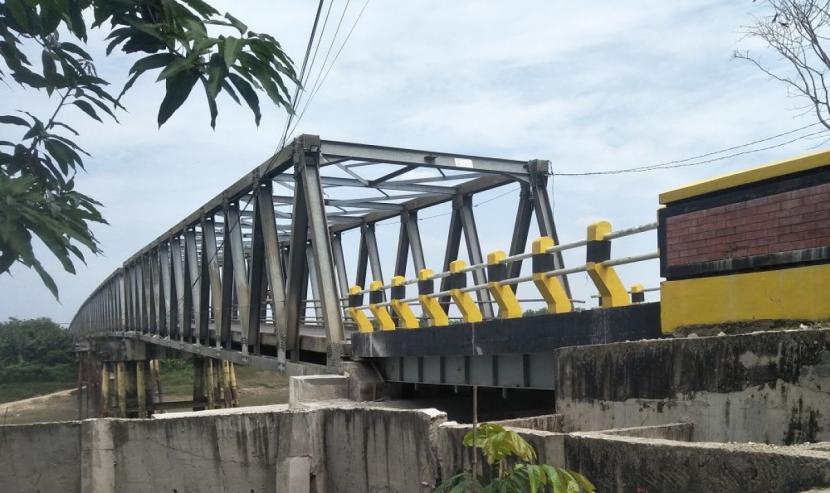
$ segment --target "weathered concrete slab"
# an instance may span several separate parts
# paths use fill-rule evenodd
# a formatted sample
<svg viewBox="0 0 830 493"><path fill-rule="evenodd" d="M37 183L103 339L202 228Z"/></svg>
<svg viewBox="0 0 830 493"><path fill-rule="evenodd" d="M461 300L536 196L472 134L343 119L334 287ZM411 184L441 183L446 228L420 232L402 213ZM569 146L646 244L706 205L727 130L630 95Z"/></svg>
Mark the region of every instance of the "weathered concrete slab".
<svg viewBox="0 0 830 493"><path fill-rule="evenodd" d="M81 422L66 422L64 423L48 423L29 425L7 425L0 427L0 492L25 492L48 491L81 492L80 464L81 460Z"/></svg>
<svg viewBox="0 0 830 493"><path fill-rule="evenodd" d="M795 492L817 487L830 486L830 454L793 447L778 447L756 444L691 443L668 440L579 433L565 436L566 467L579 471L591 479L600 492L629 492L640 491L651 492L678 491L694 493L725 492Z"/></svg>
<svg viewBox="0 0 830 493"><path fill-rule="evenodd" d="M566 348L557 351L557 411L565 416L565 430L594 430L687 421L695 423L695 441L748 441L784 444L830 440L830 329L808 329L757 333L730 336L669 339Z"/></svg>
<svg viewBox="0 0 830 493"><path fill-rule="evenodd" d="M293 408L302 406L303 403L349 398L349 377L340 375L310 375L306 376L295 376L289 378L289 406Z"/></svg>

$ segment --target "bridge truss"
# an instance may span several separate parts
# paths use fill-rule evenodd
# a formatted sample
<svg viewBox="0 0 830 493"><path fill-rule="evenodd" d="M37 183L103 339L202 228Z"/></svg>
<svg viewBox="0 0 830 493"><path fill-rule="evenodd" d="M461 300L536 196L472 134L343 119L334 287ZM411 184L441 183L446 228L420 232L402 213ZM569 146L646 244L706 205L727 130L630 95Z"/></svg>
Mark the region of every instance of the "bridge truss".
<svg viewBox="0 0 830 493"><path fill-rule="evenodd" d="M484 265L472 197L481 192L518 184L520 196L508 252L512 257L525 251L531 222L535 216L540 234L558 240L547 188L549 161L539 160L520 161L322 140L316 135L302 135L129 258L87 298L72 321L71 330L77 337L127 336L186 352L283 371L287 365L304 361L334 368L351 353L350 338L356 327L347 315L350 285L366 286L367 274L382 284L381 249L374 232L377 222L400 217L400 229L394 255L394 276L404 276L410 261L417 273L426 268L418 217L422 210L450 202L452 209L447 235L430 233L431 239L446 238L442 272L458 257L462 236L471 265ZM476 300L485 320L496 317L488 289L475 289ZM344 251L343 232L358 230L361 237L356 251ZM474 285L482 286L488 281L485 269L471 270ZM520 275L521 258L506 265L508 278ZM357 259L353 278L347 270L346 256ZM561 251L551 256L554 268L563 269ZM449 277L442 277L440 292L449 290ZM450 295L440 299L444 311L449 309ZM567 277L558 277L568 293Z"/></svg>

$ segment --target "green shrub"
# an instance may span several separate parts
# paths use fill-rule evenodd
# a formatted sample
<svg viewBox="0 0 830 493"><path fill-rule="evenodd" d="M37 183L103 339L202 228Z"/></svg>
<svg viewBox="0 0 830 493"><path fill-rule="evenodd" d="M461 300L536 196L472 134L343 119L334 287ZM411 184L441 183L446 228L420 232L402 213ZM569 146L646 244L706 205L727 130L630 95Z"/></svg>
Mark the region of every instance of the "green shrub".
<svg viewBox="0 0 830 493"><path fill-rule="evenodd" d="M489 470L486 477L477 476L474 471L463 471L447 479L435 490L440 493L460 493L472 491L483 493L510 493L551 491L555 493L578 493L582 491L593 493L596 489L590 481L579 473L545 464L536 464L537 456L534 448L518 434L499 425L488 423L484 423L467 433L463 440L464 446L479 448L486 459Z"/></svg>

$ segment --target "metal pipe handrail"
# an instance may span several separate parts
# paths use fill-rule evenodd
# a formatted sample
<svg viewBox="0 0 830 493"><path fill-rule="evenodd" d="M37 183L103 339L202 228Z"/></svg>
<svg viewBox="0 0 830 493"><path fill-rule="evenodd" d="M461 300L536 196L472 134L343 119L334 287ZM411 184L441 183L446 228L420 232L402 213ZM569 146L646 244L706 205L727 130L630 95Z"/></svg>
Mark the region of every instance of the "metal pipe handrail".
<svg viewBox="0 0 830 493"><path fill-rule="evenodd" d="M610 232L603 237L604 241L629 236L640 233L657 229L659 223L654 222L642 225ZM584 246L588 244L590 240L584 239L565 244L555 245L545 250L545 254L556 253ZM531 252L524 252L505 257L500 263L512 262L531 258L534 254ZM455 272L458 274L462 274L486 268L489 264L485 262L475 264L471 264ZM440 272L428 277L425 280L435 280L448 277L454 273L449 272ZM398 285L405 286L417 283L420 279L409 279ZM367 288L356 292L353 294L367 294L373 290ZM383 290L395 287L391 284L384 284L377 289ZM603 264L607 266L620 265L622 264ZM553 274L556 275L565 275L563 274Z"/></svg>

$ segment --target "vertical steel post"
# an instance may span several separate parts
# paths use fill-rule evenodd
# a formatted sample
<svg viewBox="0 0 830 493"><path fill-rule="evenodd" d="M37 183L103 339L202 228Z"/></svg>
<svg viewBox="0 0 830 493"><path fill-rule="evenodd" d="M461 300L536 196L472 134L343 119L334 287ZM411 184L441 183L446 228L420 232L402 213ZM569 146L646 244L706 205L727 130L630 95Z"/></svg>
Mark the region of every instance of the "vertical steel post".
<svg viewBox="0 0 830 493"><path fill-rule="evenodd" d="M202 224L202 234L204 247L203 254L203 265L205 264L209 274L210 284L210 293L214 324L216 345L220 346L220 329L223 318L223 311L222 284L221 270L219 262L219 255L216 238L215 224L213 216L205 217ZM209 331L208 333L207 344L209 344Z"/></svg>
<svg viewBox="0 0 830 493"><path fill-rule="evenodd" d="M192 307L194 323L193 325L194 329L190 334L189 341L193 339L198 343L200 340L203 330L202 325L206 322L203 311L201 288L201 276L197 248L195 226L190 226L185 229L184 237L185 241L185 283L190 294L190 300Z"/></svg>
<svg viewBox="0 0 830 493"><path fill-rule="evenodd" d="M259 353L259 337L261 317L263 304L263 287L265 275L265 250L262 225L260 201L258 197L260 187L257 183L252 190L252 200L254 209L251 239L251 250L247 274L248 278L249 296L248 325L248 331L245 335L249 348L243 346L243 351L250 350L255 353Z"/></svg>
<svg viewBox="0 0 830 493"><path fill-rule="evenodd" d="M232 340L231 325L233 309L234 264L229 240L230 236L230 226L226 217L224 222L222 252L222 264L221 307L222 318L219 323L218 338L218 342L221 347L230 348ZM226 209L229 204L225 204Z"/></svg>
<svg viewBox="0 0 830 493"><path fill-rule="evenodd" d="M532 197L539 230L541 236L548 236L552 238L556 244L559 244L558 234L555 225L552 208L546 187L548 178L549 161L541 160L531 160L528 165L528 169L530 177L530 184ZM554 256L554 268L559 269L564 267L562 252L556 252ZM567 276L559 276L560 281L570 298L571 294Z"/></svg>
<svg viewBox="0 0 830 493"><path fill-rule="evenodd" d="M317 273L317 279L320 289L320 300L329 348L330 364L337 363L331 359L339 359L339 344L344 341L345 336L337 287L331 243L322 191L319 166L320 158L320 141L318 136L303 135L298 139L302 144L303 159L299 164L299 178L303 183L305 203L307 211L309 230ZM334 345L338 345L336 351L332 352Z"/></svg>
<svg viewBox="0 0 830 493"><path fill-rule="evenodd" d="M306 295L304 278L306 267L306 244L308 237L308 219L305 204L304 182L298 179L295 183L294 196L292 211L292 227L287 267L286 303L285 308L286 349L291 351L291 359L295 361L299 360L299 337L302 300ZM294 152L294 164L296 170L302 160L302 152Z"/></svg>
<svg viewBox="0 0 830 493"><path fill-rule="evenodd" d="M251 305L251 295L248 282L248 269L245 262L239 206L237 200L225 205L225 221L227 235L224 239L224 248L230 253L233 266L232 270L238 308L238 316L240 324L242 346L246 351L250 327ZM226 277L226 282L230 278Z"/></svg>
<svg viewBox="0 0 830 493"><path fill-rule="evenodd" d="M286 297L282 253L279 243L274 211L272 182L269 180L257 187L257 208L263 243L268 282L271 293L271 301L272 317L278 338L284 337L285 327L285 307Z"/></svg>
<svg viewBox="0 0 830 493"><path fill-rule="evenodd" d="M168 242L163 242L159 249L159 255L163 289L164 293L164 301L167 318L164 329L159 332L159 336L170 337L176 325L176 311L173 306L173 301L174 293L172 284L171 265Z"/></svg>
<svg viewBox="0 0 830 493"><path fill-rule="evenodd" d="M185 286L184 277L184 259L182 254L181 239L177 233L170 240L170 250L174 279L174 287L177 310L177 323L175 336L180 340L184 340L189 339L191 332L190 290L188 286Z"/></svg>
<svg viewBox="0 0 830 493"><path fill-rule="evenodd" d="M347 298L349 294L349 289L348 278L343 250L341 233L335 233L332 237L332 242L333 256L338 278L339 295L343 298Z"/></svg>

